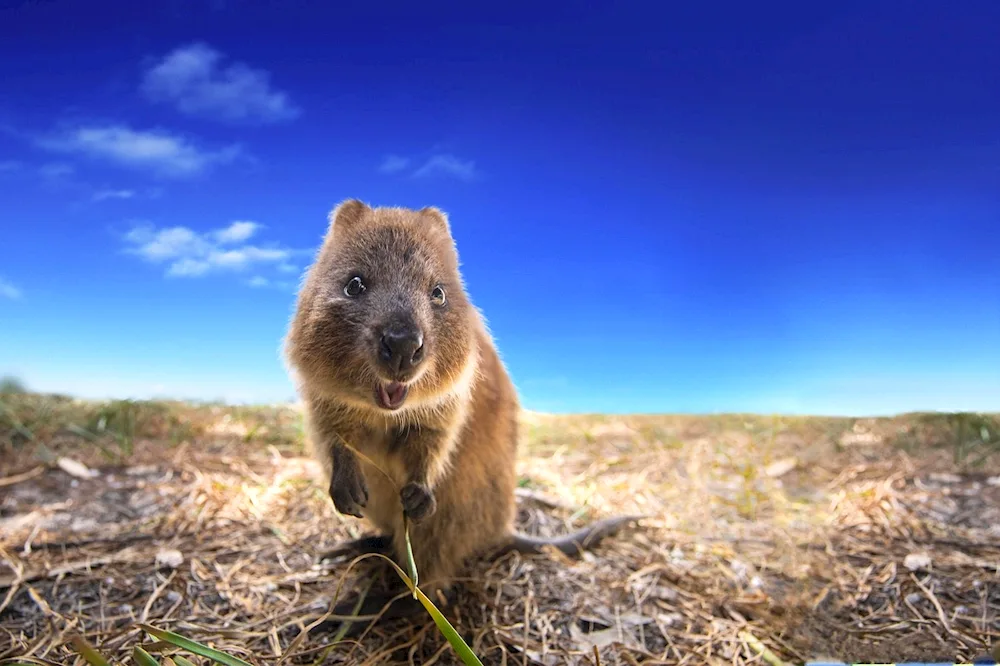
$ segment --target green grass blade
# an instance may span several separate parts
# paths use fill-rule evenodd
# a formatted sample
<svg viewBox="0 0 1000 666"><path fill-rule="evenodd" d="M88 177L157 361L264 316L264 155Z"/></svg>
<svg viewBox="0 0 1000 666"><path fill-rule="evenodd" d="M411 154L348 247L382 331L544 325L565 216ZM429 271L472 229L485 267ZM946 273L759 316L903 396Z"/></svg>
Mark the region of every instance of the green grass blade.
<svg viewBox="0 0 1000 666"><path fill-rule="evenodd" d="M769 649L754 635L747 631L742 631L737 635L748 644L753 650L757 652L763 660L772 666L788 666L785 662L778 657Z"/></svg>
<svg viewBox="0 0 1000 666"><path fill-rule="evenodd" d="M139 623L138 626L154 637L172 644L187 651L207 658L227 666L252 666L251 664L238 658L219 651L169 631L156 628L146 624Z"/></svg>
<svg viewBox="0 0 1000 666"><path fill-rule="evenodd" d="M412 587L416 588L419 583L418 572L416 566L409 534L408 525L408 521L404 514L404 533L407 550L407 558L410 571L410 577L412 581ZM416 594L414 592L414 598L416 598Z"/></svg>
<svg viewBox="0 0 1000 666"><path fill-rule="evenodd" d="M158 662L148 653L139 646L134 646L132 654L132 658L138 666L160 666Z"/></svg>
<svg viewBox="0 0 1000 666"><path fill-rule="evenodd" d="M20 422L15 415L14 410L7 407L7 405L0 401L0 412L7 416L12 427L27 440L32 441L35 439L33 433Z"/></svg>
<svg viewBox="0 0 1000 666"><path fill-rule="evenodd" d="M68 431L92 442L98 439L97 435L84 428L74 423L70 423L65 426Z"/></svg>
<svg viewBox="0 0 1000 666"><path fill-rule="evenodd" d="M196 666L192 662L184 657L179 655L174 655L173 659L177 666Z"/></svg>
<svg viewBox="0 0 1000 666"><path fill-rule="evenodd" d="M479 659L450 623L431 601L412 581L395 562L382 556L390 563L400 577L404 581L431 616L437 626L466 666L484 666Z"/></svg>
<svg viewBox="0 0 1000 666"><path fill-rule="evenodd" d="M85 658L87 662L93 666L111 666L106 658L102 655L81 636L78 635L73 637L71 642L78 653Z"/></svg>

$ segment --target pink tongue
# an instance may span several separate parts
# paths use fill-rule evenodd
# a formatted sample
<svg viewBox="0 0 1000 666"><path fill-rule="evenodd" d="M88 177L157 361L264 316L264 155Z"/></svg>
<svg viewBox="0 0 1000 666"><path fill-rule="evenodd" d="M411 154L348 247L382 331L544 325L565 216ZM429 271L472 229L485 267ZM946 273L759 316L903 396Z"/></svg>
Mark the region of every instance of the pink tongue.
<svg viewBox="0 0 1000 666"><path fill-rule="evenodd" d="M386 388L386 394L389 399L390 404L396 404L403 398L405 391L405 385L398 383L391 383Z"/></svg>

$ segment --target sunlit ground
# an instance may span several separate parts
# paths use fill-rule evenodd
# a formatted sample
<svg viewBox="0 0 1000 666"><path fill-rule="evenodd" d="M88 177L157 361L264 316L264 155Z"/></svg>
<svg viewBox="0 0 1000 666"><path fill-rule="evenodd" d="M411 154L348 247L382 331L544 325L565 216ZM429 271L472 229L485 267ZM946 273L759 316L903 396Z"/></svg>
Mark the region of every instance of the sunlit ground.
<svg viewBox="0 0 1000 666"><path fill-rule="evenodd" d="M820 654L850 661L961 660L988 650L1000 626L1000 467L994 454L1000 417L909 416L877 420L740 417L559 417L525 413L520 462L519 529L536 534L559 534L615 512L650 515L574 561L556 555L470 563L458 603L442 609L485 663L595 664L595 645L603 663L760 663L764 648L770 657L798 664ZM362 533L359 521L337 515L303 449L299 414L291 407L235 408L158 403L86 403L22 394L0 396L0 510L0 657L27 656L62 664L73 661L69 638L78 633L120 662L143 639L137 621L172 630L257 664L324 663L456 663L452 650L429 621L381 626L358 641L332 645L330 634L301 635L304 627L328 608L342 581L344 595L367 581L368 562L347 573L345 563L321 561L320 556L341 540Z"/></svg>

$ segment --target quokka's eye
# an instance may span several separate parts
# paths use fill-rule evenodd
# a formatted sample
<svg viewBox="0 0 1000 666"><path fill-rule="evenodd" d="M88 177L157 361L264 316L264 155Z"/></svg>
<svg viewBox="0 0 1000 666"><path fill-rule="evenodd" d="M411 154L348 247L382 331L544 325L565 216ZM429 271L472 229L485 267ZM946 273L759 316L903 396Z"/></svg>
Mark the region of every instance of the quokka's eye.
<svg viewBox="0 0 1000 666"><path fill-rule="evenodd" d="M443 287L439 285L432 290L431 295L431 299L434 304L438 306L443 306L446 301L446 295Z"/></svg>
<svg viewBox="0 0 1000 666"><path fill-rule="evenodd" d="M344 292L346 296L353 298L358 296L365 291L366 288L360 276L353 276L344 287Z"/></svg>

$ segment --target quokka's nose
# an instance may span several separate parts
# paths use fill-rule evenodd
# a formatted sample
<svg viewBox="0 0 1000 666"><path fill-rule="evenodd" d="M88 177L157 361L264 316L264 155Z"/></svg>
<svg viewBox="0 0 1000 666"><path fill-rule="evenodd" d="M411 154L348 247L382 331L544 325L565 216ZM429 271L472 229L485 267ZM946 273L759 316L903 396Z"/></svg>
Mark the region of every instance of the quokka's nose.
<svg viewBox="0 0 1000 666"><path fill-rule="evenodd" d="M395 373L409 370L417 366L423 358L423 338L422 333L417 327L406 324L393 324L383 329L380 341L380 358L391 371Z"/></svg>

